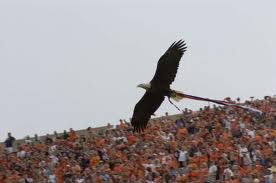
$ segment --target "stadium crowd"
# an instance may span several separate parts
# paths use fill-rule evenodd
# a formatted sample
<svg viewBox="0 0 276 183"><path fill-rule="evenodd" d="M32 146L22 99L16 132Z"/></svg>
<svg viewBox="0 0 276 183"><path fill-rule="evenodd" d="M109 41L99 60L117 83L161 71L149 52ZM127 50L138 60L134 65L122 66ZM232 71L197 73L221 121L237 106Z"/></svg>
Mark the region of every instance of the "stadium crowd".
<svg viewBox="0 0 276 183"><path fill-rule="evenodd" d="M244 103L263 111L263 114L248 112L241 109L219 106L205 107L196 112L185 109L177 120L173 120L167 115L157 120L151 122L144 133L133 133L131 125L122 119L117 127L96 132L89 127L84 135L79 135L72 129L61 134L57 134L41 139L37 136L31 139L27 137L23 143L17 144L14 137L9 132L8 137L0 151L0 183L110 183L114 182L137 183L154 183L171 182L184 183L188 182L199 183L213 183L217 182L232 183L276 183L276 98L266 96L264 100L251 100Z"/></svg>

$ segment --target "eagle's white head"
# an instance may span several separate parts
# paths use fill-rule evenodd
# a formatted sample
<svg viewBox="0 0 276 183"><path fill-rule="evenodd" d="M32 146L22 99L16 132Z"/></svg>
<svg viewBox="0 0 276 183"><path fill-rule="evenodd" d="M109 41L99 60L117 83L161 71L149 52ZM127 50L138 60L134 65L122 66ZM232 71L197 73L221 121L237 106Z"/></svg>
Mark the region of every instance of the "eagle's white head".
<svg viewBox="0 0 276 183"><path fill-rule="evenodd" d="M150 89L151 85L150 83L141 83L143 84L138 84L140 85L136 86L142 88L146 90Z"/></svg>

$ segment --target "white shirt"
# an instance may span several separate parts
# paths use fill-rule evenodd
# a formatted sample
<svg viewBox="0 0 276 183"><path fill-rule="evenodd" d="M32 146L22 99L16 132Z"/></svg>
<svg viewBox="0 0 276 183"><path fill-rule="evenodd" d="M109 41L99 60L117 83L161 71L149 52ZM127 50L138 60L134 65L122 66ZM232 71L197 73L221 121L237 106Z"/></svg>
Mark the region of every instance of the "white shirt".
<svg viewBox="0 0 276 183"><path fill-rule="evenodd" d="M85 179L81 178L76 180L77 182L78 183L84 183L84 180Z"/></svg>
<svg viewBox="0 0 276 183"><path fill-rule="evenodd" d="M17 153L17 156L20 158L24 158L26 156L26 152L23 150L21 150L21 151Z"/></svg>
<svg viewBox="0 0 276 183"><path fill-rule="evenodd" d="M211 174L218 172L216 171L218 170L216 165L213 165L209 167L208 173Z"/></svg>
<svg viewBox="0 0 276 183"><path fill-rule="evenodd" d="M56 183L56 176L53 174L49 176L49 179L50 183Z"/></svg>
<svg viewBox="0 0 276 183"><path fill-rule="evenodd" d="M240 128L243 128L241 129L245 128L245 124L242 122L240 122Z"/></svg>
<svg viewBox="0 0 276 183"><path fill-rule="evenodd" d="M225 170L224 168L224 173L225 175L229 176L231 176L227 178L230 178L231 177L234 176L233 171L231 169L227 168Z"/></svg>
<svg viewBox="0 0 276 183"><path fill-rule="evenodd" d="M188 152L186 151L180 151L179 154L178 161L181 162L185 162L187 160L187 156Z"/></svg>
<svg viewBox="0 0 276 183"><path fill-rule="evenodd" d="M255 131L253 130L248 130L247 133L251 138L254 138L255 136Z"/></svg>
<svg viewBox="0 0 276 183"><path fill-rule="evenodd" d="M243 157L244 153L247 153L248 151L249 150L245 147L241 147L240 150L240 157Z"/></svg>
<svg viewBox="0 0 276 183"><path fill-rule="evenodd" d="M57 164L59 160L56 156L52 155L50 156L52 165L56 165Z"/></svg>

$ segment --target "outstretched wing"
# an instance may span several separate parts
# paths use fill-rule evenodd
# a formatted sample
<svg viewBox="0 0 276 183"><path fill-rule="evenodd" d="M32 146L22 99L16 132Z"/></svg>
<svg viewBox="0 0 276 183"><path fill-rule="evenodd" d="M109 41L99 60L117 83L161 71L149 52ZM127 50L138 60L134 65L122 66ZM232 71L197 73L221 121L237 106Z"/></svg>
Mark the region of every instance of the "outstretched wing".
<svg viewBox="0 0 276 183"><path fill-rule="evenodd" d="M163 97L162 93L157 93L155 92L153 93L149 91L148 90L136 105L134 109L134 112L131 121L132 126L134 127L134 131L141 132L139 131L144 131L151 116L159 107L162 103L164 99L164 95Z"/></svg>
<svg viewBox="0 0 276 183"><path fill-rule="evenodd" d="M180 60L186 49L184 41L180 40L178 42L174 42L168 49L161 57L158 62L157 68L154 76L150 83L154 86L160 88L168 88L170 84L174 81L178 68Z"/></svg>

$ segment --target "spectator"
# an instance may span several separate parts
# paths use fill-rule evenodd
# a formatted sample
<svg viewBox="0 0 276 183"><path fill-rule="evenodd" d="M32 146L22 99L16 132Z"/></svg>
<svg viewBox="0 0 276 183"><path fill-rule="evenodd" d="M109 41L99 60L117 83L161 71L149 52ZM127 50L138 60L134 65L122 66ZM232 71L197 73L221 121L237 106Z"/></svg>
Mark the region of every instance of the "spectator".
<svg viewBox="0 0 276 183"><path fill-rule="evenodd" d="M76 133L71 127L68 135L70 136L68 137L71 142L75 142L77 139L78 138Z"/></svg>
<svg viewBox="0 0 276 183"><path fill-rule="evenodd" d="M66 140L69 136L66 130L64 130L63 135L63 139L65 139Z"/></svg>
<svg viewBox="0 0 276 183"><path fill-rule="evenodd" d="M8 154L13 152L13 146L16 139L12 136L10 132L8 134L8 138L6 139L4 143L5 143L5 149Z"/></svg>

